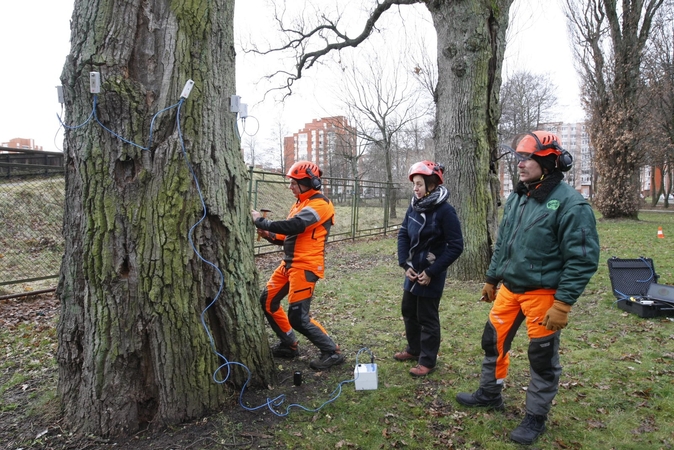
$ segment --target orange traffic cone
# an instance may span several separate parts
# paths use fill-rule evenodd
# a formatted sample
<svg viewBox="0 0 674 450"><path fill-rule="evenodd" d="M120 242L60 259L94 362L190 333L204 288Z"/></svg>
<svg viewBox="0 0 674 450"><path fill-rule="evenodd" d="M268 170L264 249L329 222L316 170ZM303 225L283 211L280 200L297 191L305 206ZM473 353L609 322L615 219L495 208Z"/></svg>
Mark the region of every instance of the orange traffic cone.
<svg viewBox="0 0 674 450"><path fill-rule="evenodd" d="M662 227L658 227L657 237L660 238L664 238L664 236L663 232Z"/></svg>

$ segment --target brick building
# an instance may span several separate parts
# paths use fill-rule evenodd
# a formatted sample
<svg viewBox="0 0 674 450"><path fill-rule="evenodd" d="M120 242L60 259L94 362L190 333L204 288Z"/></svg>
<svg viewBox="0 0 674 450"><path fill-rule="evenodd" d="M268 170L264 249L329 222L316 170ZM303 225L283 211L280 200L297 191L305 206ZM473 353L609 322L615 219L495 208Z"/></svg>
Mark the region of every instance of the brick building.
<svg viewBox="0 0 674 450"><path fill-rule="evenodd" d="M353 175L350 166L351 160L357 155L356 138L356 130L348 124L347 118L342 116L336 116L318 119L314 119L311 123L305 124L304 128L290 136L284 138L284 166L286 170L297 160L308 160L317 164L323 170L323 176L347 178Z"/></svg>
<svg viewBox="0 0 674 450"><path fill-rule="evenodd" d="M18 138L13 138L8 142L4 142L0 143L1 147L13 148L27 150L43 150L43 147L35 145L34 139Z"/></svg>

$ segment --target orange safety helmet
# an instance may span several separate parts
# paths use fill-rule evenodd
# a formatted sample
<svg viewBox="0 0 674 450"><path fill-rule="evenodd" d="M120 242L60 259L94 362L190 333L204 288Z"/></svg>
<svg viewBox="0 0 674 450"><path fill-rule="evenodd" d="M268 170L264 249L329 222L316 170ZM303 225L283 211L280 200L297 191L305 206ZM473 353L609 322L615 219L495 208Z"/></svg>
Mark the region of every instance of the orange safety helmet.
<svg viewBox="0 0 674 450"><path fill-rule="evenodd" d="M287 172L286 177L296 179L310 178L314 177L318 177L322 176L322 170L315 164L309 161L302 160L294 163Z"/></svg>
<svg viewBox="0 0 674 450"><path fill-rule="evenodd" d="M322 183L320 178L322 175L322 170L314 163L306 160L302 160L294 163L287 172L286 177L298 180L308 178L311 182L311 187L316 190L320 190Z"/></svg>
<svg viewBox="0 0 674 450"><path fill-rule="evenodd" d="M562 148L560 140L557 135L547 131L535 131L526 134L519 142L515 151L515 156L518 161L522 161L534 156L542 158L551 155L556 156L555 161L555 167L562 172L566 172L572 169L573 163L573 157L569 152ZM522 153L529 154L523 157Z"/></svg>
<svg viewBox="0 0 674 450"><path fill-rule="evenodd" d="M420 175L427 176L435 174L439 179L439 184L444 184L443 176L444 170L444 166L428 160L424 160L416 163L412 165L408 173L408 177L410 181L414 181L413 180L414 175Z"/></svg>
<svg viewBox="0 0 674 450"><path fill-rule="evenodd" d="M517 153L525 153L534 154L537 156L544 157L551 154L560 155L562 152L561 142L557 135L547 131L535 131L526 134L519 142L515 151Z"/></svg>

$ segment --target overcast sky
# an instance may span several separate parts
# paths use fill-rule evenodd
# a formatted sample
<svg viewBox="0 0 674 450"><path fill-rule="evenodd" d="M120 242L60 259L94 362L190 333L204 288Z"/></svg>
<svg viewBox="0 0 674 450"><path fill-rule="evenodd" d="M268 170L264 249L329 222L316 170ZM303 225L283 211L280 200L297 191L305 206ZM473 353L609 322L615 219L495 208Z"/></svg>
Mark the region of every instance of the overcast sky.
<svg viewBox="0 0 674 450"><path fill-rule="evenodd" d="M69 47L70 23L74 1L70 0L1 0L0 15L4 21L0 31L0 57L3 91L0 113L0 142L6 142L13 138L31 138L46 150L58 151L62 149L63 133L56 115L62 113L56 89ZM553 81L558 87L558 97L565 110L561 121L580 121L583 116L579 106L577 79L567 42L566 27L559 0L516 0L516 21L511 29L518 29L509 42L504 70L504 75L524 67L535 73L550 73ZM240 51L241 58L237 65L237 86L243 102L249 103L249 112L259 124L249 120L247 127L250 131L259 125L259 137L263 140L279 118L291 133L313 119L333 110L329 105L316 104L315 99L326 91L311 73L299 84L293 97L284 104L279 104L270 99L260 104L264 91L257 82L260 75L260 64L249 64ZM235 27L240 34L249 32L253 26L257 37L265 28L259 24L269 0L236 0ZM404 16L407 21L412 16L421 29L432 27L420 12ZM340 4L363 4L361 0L340 0ZM545 66L551 61L555 62L554 67Z"/></svg>

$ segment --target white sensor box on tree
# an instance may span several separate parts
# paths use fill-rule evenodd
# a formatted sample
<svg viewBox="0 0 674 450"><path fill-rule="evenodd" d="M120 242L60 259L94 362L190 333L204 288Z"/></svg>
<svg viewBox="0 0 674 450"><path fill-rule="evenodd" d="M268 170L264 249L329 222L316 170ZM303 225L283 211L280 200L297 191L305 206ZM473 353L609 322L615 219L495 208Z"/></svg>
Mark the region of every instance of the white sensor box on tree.
<svg viewBox="0 0 674 450"><path fill-rule="evenodd" d="M378 386L377 369L377 364L371 363L369 364L357 364L354 370L355 388L357 390L376 390Z"/></svg>
<svg viewBox="0 0 674 450"><path fill-rule="evenodd" d="M185 85L181 94L181 98L183 98L187 99L194 85L194 84L193 80L189 79L188 80Z"/></svg>
<svg viewBox="0 0 674 450"><path fill-rule="evenodd" d="M90 93L91 93L95 94L100 93L100 73L98 72L90 72Z"/></svg>
<svg viewBox="0 0 674 450"><path fill-rule="evenodd" d="M230 112L234 113L238 113L240 109L240 105L241 97L237 95L232 95L230 98Z"/></svg>
<svg viewBox="0 0 674 450"><path fill-rule="evenodd" d="M64 104L64 91L63 86L56 86L57 92L58 101L60 104Z"/></svg>

